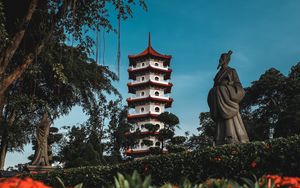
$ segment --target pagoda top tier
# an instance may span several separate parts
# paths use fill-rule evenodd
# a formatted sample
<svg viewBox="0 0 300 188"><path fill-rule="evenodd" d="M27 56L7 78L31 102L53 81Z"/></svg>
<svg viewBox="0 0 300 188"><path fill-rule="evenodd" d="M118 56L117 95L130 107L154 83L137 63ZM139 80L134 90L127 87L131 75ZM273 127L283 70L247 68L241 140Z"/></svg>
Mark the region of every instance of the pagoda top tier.
<svg viewBox="0 0 300 188"><path fill-rule="evenodd" d="M154 58L156 58L162 60L168 65L172 56L170 55L165 55L161 54L155 50L153 48L151 45L151 37L149 32L148 43L148 47L142 52L136 55L130 55L128 56L130 64L130 66L134 65L137 61L140 61L149 57Z"/></svg>

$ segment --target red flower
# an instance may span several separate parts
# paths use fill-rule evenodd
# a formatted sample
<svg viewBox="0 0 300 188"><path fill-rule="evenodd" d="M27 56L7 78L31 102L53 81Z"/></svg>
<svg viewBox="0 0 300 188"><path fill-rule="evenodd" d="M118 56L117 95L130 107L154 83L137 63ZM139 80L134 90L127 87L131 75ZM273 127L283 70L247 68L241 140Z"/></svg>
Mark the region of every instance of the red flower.
<svg viewBox="0 0 300 188"><path fill-rule="evenodd" d="M252 160L251 167L254 168L258 165L257 164L255 160L253 162Z"/></svg>
<svg viewBox="0 0 300 188"><path fill-rule="evenodd" d="M221 161L221 157L215 157L214 160L217 161Z"/></svg>

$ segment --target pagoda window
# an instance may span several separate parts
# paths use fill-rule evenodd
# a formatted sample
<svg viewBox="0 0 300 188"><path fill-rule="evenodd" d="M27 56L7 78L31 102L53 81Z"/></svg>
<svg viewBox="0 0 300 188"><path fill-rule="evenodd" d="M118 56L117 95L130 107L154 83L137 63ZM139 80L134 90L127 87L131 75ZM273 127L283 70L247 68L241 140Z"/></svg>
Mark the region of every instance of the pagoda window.
<svg viewBox="0 0 300 188"><path fill-rule="evenodd" d="M141 76L141 80L144 81L145 79L144 75L142 78Z"/></svg>
<svg viewBox="0 0 300 188"><path fill-rule="evenodd" d="M141 112L144 112L145 109L143 108L141 108Z"/></svg>
<svg viewBox="0 0 300 188"><path fill-rule="evenodd" d="M145 66L145 63L142 63L142 66Z"/></svg>
<svg viewBox="0 0 300 188"><path fill-rule="evenodd" d="M141 96L144 96L145 94L145 92L141 92Z"/></svg>
<svg viewBox="0 0 300 188"><path fill-rule="evenodd" d="M159 81L159 77L156 76L155 79L155 81Z"/></svg>
<svg viewBox="0 0 300 188"><path fill-rule="evenodd" d="M155 93L155 96L159 96L159 92L157 90Z"/></svg>
<svg viewBox="0 0 300 188"><path fill-rule="evenodd" d="M159 66L159 64L157 63L155 63L155 66Z"/></svg>
<svg viewBox="0 0 300 188"><path fill-rule="evenodd" d="M159 107L155 107L155 112L160 112L160 108Z"/></svg>
<svg viewBox="0 0 300 188"><path fill-rule="evenodd" d="M160 142L156 142L155 145L155 146L160 147Z"/></svg>

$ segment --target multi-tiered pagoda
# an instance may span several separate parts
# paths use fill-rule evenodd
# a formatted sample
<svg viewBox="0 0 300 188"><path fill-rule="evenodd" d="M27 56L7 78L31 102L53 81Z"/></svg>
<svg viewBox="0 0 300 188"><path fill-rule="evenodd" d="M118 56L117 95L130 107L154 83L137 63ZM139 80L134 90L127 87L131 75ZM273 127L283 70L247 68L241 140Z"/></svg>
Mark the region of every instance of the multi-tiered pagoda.
<svg viewBox="0 0 300 188"><path fill-rule="evenodd" d="M158 131L164 127L163 123L157 120L157 116L163 112L172 105L173 99L168 96L171 91L172 85L169 81L172 70L169 67L172 56L168 55L163 55L154 50L151 45L150 33L149 35L148 46L143 52L136 55L128 55L130 68L128 69L129 77L133 81L127 84L129 93L133 96L127 99L128 105L131 109L128 114L128 121L135 125L132 131L139 129L141 131L142 137L134 148L126 150L126 154L132 156L144 156L148 154L150 147L161 147L162 143L154 136L160 132ZM147 130L144 125L149 123L160 127L158 130L154 132ZM145 140L150 142L153 145L145 144Z"/></svg>

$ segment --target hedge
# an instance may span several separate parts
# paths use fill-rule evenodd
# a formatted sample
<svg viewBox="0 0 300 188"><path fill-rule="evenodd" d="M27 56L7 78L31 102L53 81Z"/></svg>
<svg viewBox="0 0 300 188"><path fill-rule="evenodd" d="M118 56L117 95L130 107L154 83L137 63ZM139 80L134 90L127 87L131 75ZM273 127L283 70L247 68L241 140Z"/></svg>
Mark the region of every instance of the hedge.
<svg viewBox="0 0 300 188"><path fill-rule="evenodd" d="M243 144L235 144L212 147L196 151L148 157L142 159L120 164L109 166L105 166L85 167L53 171L48 174L40 174L32 176L34 179L41 180L55 187L58 185L55 177L59 177L64 181L66 185L74 185L80 183L84 183L85 187L93 188L94 187L100 187L113 181L113 177L119 172L125 174L131 174L135 170L144 175L151 175L153 184L158 185L165 183L165 182L178 183L182 177L186 177L193 182L199 182L205 180L210 177L224 177L228 178L241 177L246 177L250 175L255 175L259 177L264 174L278 174L288 176L300 176L300 135L287 138L280 138L269 140L262 142L254 142Z"/></svg>

